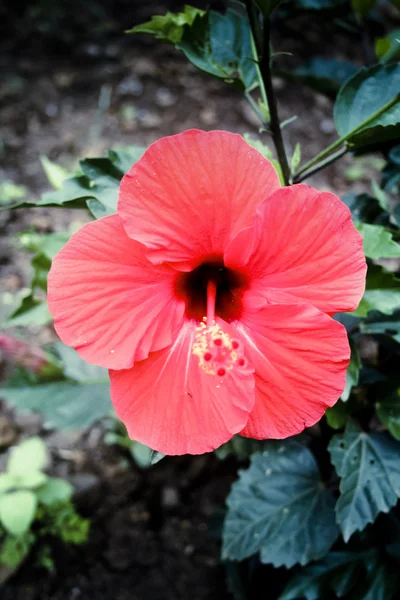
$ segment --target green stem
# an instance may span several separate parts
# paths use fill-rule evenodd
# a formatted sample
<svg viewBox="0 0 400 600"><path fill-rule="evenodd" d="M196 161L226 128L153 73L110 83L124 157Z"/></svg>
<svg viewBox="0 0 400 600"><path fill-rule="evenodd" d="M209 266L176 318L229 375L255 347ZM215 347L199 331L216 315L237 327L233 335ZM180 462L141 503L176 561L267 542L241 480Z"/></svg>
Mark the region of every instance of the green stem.
<svg viewBox="0 0 400 600"><path fill-rule="evenodd" d="M348 147L343 147L335 153L329 156L308 171L300 175L293 176L293 183L299 183L304 180L318 172L327 166L331 164L343 156L348 152Z"/></svg>
<svg viewBox="0 0 400 600"><path fill-rule="evenodd" d="M400 94L399 94L388 102L354 129L338 139L308 162L303 165L293 178L295 181L299 181L299 177L313 166L322 161L325 157L329 155L345 143L350 138L372 122L393 106L400 101Z"/></svg>
<svg viewBox="0 0 400 600"><path fill-rule="evenodd" d="M262 112L256 102L252 97L250 93L249 92L245 92L245 97L252 109L259 119L264 128L268 128L268 125Z"/></svg>

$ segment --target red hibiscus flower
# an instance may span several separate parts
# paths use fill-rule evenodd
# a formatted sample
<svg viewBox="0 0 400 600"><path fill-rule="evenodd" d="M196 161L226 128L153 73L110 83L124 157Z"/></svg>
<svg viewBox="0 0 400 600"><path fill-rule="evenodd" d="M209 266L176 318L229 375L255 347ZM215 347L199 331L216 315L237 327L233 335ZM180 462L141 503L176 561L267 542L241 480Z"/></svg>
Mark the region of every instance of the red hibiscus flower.
<svg viewBox="0 0 400 600"><path fill-rule="evenodd" d="M366 269L361 237L354 228L348 208L334 195L302 185L281 188L276 172L270 162L237 135L221 131L205 132L193 130L156 141L121 181L118 214L87 224L71 238L54 260L49 277L49 307L62 340L90 362L110 369L111 395L116 410L132 438L166 454L202 453L216 448L237 433L254 438L283 438L297 433L317 422L327 408L336 402L344 388L349 349L345 328L328 315L355 309L363 293Z"/></svg>

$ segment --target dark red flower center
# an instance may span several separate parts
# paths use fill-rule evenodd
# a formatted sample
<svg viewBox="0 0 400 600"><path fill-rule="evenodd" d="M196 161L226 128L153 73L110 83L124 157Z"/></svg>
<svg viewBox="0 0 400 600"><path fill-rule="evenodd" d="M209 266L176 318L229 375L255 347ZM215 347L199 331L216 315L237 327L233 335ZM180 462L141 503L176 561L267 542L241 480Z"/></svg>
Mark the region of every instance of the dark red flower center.
<svg viewBox="0 0 400 600"><path fill-rule="evenodd" d="M212 259L205 262L190 272L178 274L175 283L175 288L177 296L185 301L186 307L186 316L201 321L207 314L207 290L210 282L214 283L216 288L215 311L215 316L219 317L228 322L240 319L243 309L243 293L248 287L248 277L242 272L230 269L225 266L222 259Z"/></svg>

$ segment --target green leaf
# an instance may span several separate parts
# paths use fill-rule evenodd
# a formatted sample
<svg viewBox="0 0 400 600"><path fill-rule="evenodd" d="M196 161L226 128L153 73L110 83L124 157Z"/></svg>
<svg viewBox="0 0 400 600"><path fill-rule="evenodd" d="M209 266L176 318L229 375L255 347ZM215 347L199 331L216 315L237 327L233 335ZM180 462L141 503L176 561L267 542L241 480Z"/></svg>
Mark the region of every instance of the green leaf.
<svg viewBox="0 0 400 600"><path fill-rule="evenodd" d="M0 494L1 494L10 490L16 485L17 477L9 473L0 473Z"/></svg>
<svg viewBox="0 0 400 600"><path fill-rule="evenodd" d="M373 222L382 216L382 209L377 199L364 193L360 194L348 193L341 198L351 211L353 220L355 223L364 222ZM356 179L359 179L358 175Z"/></svg>
<svg viewBox="0 0 400 600"><path fill-rule="evenodd" d="M73 486L69 482L59 478L49 478L46 483L37 493L37 497L39 502L47 506L59 503L64 503L70 500L73 494Z"/></svg>
<svg viewBox="0 0 400 600"><path fill-rule="evenodd" d="M77 382L84 383L92 381L107 381L107 370L101 367L89 364L79 356L79 354L72 348L67 346L61 342L57 342L54 346L59 356L63 363L63 370L65 377L72 379Z"/></svg>
<svg viewBox="0 0 400 600"><path fill-rule="evenodd" d="M30 284L31 288L30 293L23 295L19 304L3 324L4 327L25 326L38 326L46 324L52 321L46 302L36 298L35 293L37 289L47 291L47 279L52 259L66 243L71 236L68 232L50 234L42 235L34 233L22 233L18 237L21 246L27 250L35 253L31 261L33 272L33 277Z"/></svg>
<svg viewBox="0 0 400 600"><path fill-rule="evenodd" d="M128 172L131 168L142 156L146 150L146 146L127 146L129 147L115 148L109 150L107 154L112 163L124 174Z"/></svg>
<svg viewBox="0 0 400 600"><path fill-rule="evenodd" d="M392 233L382 226L363 223L357 225L357 229L361 234L363 238L363 251L368 258L375 259L383 258L400 257L400 245L392 239Z"/></svg>
<svg viewBox="0 0 400 600"><path fill-rule="evenodd" d="M287 79L297 81L319 92L335 97L341 86L358 71L358 67L352 62L316 56L311 59L291 72L279 71L276 73Z"/></svg>
<svg viewBox="0 0 400 600"><path fill-rule="evenodd" d="M346 402L349 398L351 393L352 387L356 386L358 382L359 378L359 373L361 366L361 362L359 353L358 349L355 344L350 341L351 352L351 356L349 365L346 372L346 381L345 388L341 396L342 401Z"/></svg>
<svg viewBox="0 0 400 600"><path fill-rule="evenodd" d="M385 192L377 183L375 180L372 180L371 185L372 188L372 192L374 196L378 202L382 210L386 212L389 212L389 206L387 194Z"/></svg>
<svg viewBox="0 0 400 600"><path fill-rule="evenodd" d="M48 259L49 263L67 242L72 235L68 232L61 232L41 235L36 233L28 232L30 233L21 233L18 237L20 243L23 248L28 251L43 255Z"/></svg>
<svg viewBox="0 0 400 600"><path fill-rule="evenodd" d="M183 13L167 13L166 15L153 17L150 22L135 27L128 32L133 33L148 33L174 45L185 54L188 60L199 69L230 83L234 83L242 89L250 90L257 85L257 78L250 40L250 30L247 17L230 9L223 15L214 11L203 11L186 5Z"/></svg>
<svg viewBox="0 0 400 600"><path fill-rule="evenodd" d="M176 13L167 12L164 16L157 15L152 17L150 21L134 27L126 32L129 33L142 33L154 35L158 39L175 44L181 40L185 26L187 25L191 26L198 15L202 16L206 13L199 9L186 5L183 12Z"/></svg>
<svg viewBox="0 0 400 600"><path fill-rule="evenodd" d="M380 420L387 428L390 433L396 440L400 440L400 395L399 390L395 393L394 393L381 402L376 402L376 409L377 415Z"/></svg>
<svg viewBox="0 0 400 600"><path fill-rule="evenodd" d="M249 91L257 85L257 75L250 42L250 30L247 18L228 8L224 15L210 10L204 16L198 15L190 28L185 28L181 41L177 44L177 48L183 51L189 61L199 69L218 78L222 79L229 83L235 83L238 87Z"/></svg>
<svg viewBox="0 0 400 600"><path fill-rule="evenodd" d="M54 383L41 384L29 387L8 387L3 390L2 395L12 405L19 410L38 412L44 416L44 426L48 428L64 429L85 429L111 412L109 383L105 378L101 381L95 382L73 383L61 381Z"/></svg>
<svg viewBox="0 0 400 600"><path fill-rule="evenodd" d="M400 445L384 433L365 434L354 422L349 422L344 434L336 434L332 439L328 447L332 461L341 480L340 485L340 495L335 508L338 523L341 530L346 543L355 531L361 531L370 523L374 521L380 512L387 512L395 505L400 494Z"/></svg>
<svg viewBox="0 0 400 600"><path fill-rule="evenodd" d="M365 320L360 322L360 329L361 333L373 335L384 335L392 337L396 342L400 343L400 312L396 311L390 316L383 315L379 313L374 313Z"/></svg>
<svg viewBox="0 0 400 600"><path fill-rule="evenodd" d="M2 325L4 327L29 326L35 326L37 327L42 326L52 321L52 317L48 309L46 302L38 300L36 300L31 294L23 299L19 307Z"/></svg>
<svg viewBox="0 0 400 600"><path fill-rule="evenodd" d="M28 555L36 539L34 534L29 531L22 536L6 535L2 541L0 556L0 565L5 565L8 567L15 568L19 566Z"/></svg>
<svg viewBox="0 0 400 600"><path fill-rule="evenodd" d="M51 161L44 154L40 158L43 169L50 184L56 189L62 189L64 180L68 178L70 175L64 168Z"/></svg>
<svg viewBox="0 0 400 600"><path fill-rule="evenodd" d="M316 11L325 10L332 10L337 7L344 3L347 0L298 0L296 3L301 9L306 10L318 10Z"/></svg>
<svg viewBox="0 0 400 600"><path fill-rule="evenodd" d="M367 275L366 290L359 306L352 314L361 317L365 317L370 310L376 310L387 315L391 315L400 305L400 291L399 280L380 266L376 265L369 265Z"/></svg>
<svg viewBox="0 0 400 600"><path fill-rule="evenodd" d="M238 435L234 435L229 441L218 448L214 451L217 457L222 460L232 455L236 456L239 458L248 458L252 454L256 452L261 452L264 448L265 444L265 440L256 440Z"/></svg>
<svg viewBox="0 0 400 600"><path fill-rule="evenodd" d="M367 15L375 5L377 1L378 0L351 0L352 9L356 14L359 19Z"/></svg>
<svg viewBox="0 0 400 600"><path fill-rule="evenodd" d="M8 462L7 469L9 473L20 475L28 474L34 471L41 471L45 466L47 462L47 451L44 442L38 437L33 437L22 442L12 450L11 455Z"/></svg>
<svg viewBox="0 0 400 600"><path fill-rule="evenodd" d="M340 597L350 592L360 579L360 575L364 575L363 564L363 554L359 553L341 552L332 552L316 564L312 564L300 570L289 582L280 596L278 600L297 600L304 597L308 600L317 600L328 597L329 591L333 591Z"/></svg>
<svg viewBox="0 0 400 600"><path fill-rule="evenodd" d="M296 168L300 165L301 159L301 147L299 143L297 143L294 150L291 160L290 167L292 173L293 173L298 169Z"/></svg>
<svg viewBox="0 0 400 600"><path fill-rule="evenodd" d="M397 138L400 134L400 101L382 114L361 128L360 126L388 103L396 98L400 99L399 91L400 87L400 64L391 64L389 65L378 65L368 68L362 68L350 79L343 85L338 94L334 109L334 117L337 130L341 137L347 136L347 142L350 146L355 147Z"/></svg>
<svg viewBox="0 0 400 600"><path fill-rule="evenodd" d="M107 158L88 158L80 162L82 173L63 181L62 188L45 193L38 202L25 202L21 199L14 207L55 206L66 206L70 208L88 208L96 218L115 213L118 195L119 182L123 175L141 156L144 150L143 146L129 146L121 149L109 150Z"/></svg>
<svg viewBox="0 0 400 600"><path fill-rule="evenodd" d="M151 465L157 464L159 462L164 458L165 458L166 455L160 452L153 450L151 450Z"/></svg>
<svg viewBox="0 0 400 600"><path fill-rule="evenodd" d="M130 446L130 452L137 465L142 469L145 469L149 467L153 464L153 453L154 451L147 446L139 442L133 441Z"/></svg>
<svg viewBox="0 0 400 600"><path fill-rule="evenodd" d="M260 139L255 137L251 134L245 133L243 137L247 143L260 152L263 156L269 160L271 160L273 156L273 153L269 146L263 143Z"/></svg>
<svg viewBox="0 0 400 600"><path fill-rule="evenodd" d="M227 500L228 510L224 526L223 541L223 560L242 560L260 551L262 562L280 566L290 567L297 563L304 564L324 556L337 538L338 532L334 516L334 497L322 484L318 467L312 454L307 448L292 440L282 442L266 442L266 448L263 453L254 454L249 469L239 472L239 479L233 486Z"/></svg>
<svg viewBox="0 0 400 600"><path fill-rule="evenodd" d="M375 40L375 51L377 56L382 63L386 63L400 59L400 29L391 32L385 37L380 37Z"/></svg>
<svg viewBox="0 0 400 600"><path fill-rule="evenodd" d="M340 429L346 424L348 420L350 415L348 405L344 402L339 400L333 407L326 409L325 416L328 424L331 428L336 429Z"/></svg>
<svg viewBox="0 0 400 600"><path fill-rule="evenodd" d="M27 189L25 186L16 184L10 180L5 180L0 183L0 210L13 208L14 206L18 205L23 201L27 194Z"/></svg>
<svg viewBox="0 0 400 600"><path fill-rule="evenodd" d="M21 490L8 493L0 496L0 520L7 532L13 535L18 536L22 535L27 532L33 522L36 510L37 502L35 494L26 490Z"/></svg>
<svg viewBox="0 0 400 600"><path fill-rule="evenodd" d="M16 476L16 483L15 487L29 489L34 489L39 487L45 483L48 479L47 475L39 471L31 471L33 472L26 473Z"/></svg>

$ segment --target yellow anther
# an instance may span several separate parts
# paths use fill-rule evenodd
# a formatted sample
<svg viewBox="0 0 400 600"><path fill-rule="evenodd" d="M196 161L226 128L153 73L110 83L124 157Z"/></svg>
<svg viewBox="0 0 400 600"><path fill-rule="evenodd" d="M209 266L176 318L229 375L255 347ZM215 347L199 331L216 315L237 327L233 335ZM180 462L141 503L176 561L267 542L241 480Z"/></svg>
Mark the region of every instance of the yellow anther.
<svg viewBox="0 0 400 600"><path fill-rule="evenodd" d="M225 332L221 328L216 322L207 327L207 319L205 318L196 329L196 336L192 348L193 354L199 358L199 367L203 369L207 374L223 377L226 373L232 369L238 358L237 350L240 348L240 343Z"/></svg>

